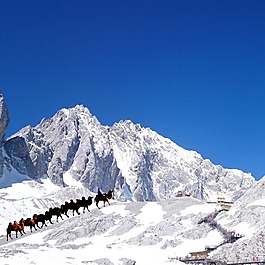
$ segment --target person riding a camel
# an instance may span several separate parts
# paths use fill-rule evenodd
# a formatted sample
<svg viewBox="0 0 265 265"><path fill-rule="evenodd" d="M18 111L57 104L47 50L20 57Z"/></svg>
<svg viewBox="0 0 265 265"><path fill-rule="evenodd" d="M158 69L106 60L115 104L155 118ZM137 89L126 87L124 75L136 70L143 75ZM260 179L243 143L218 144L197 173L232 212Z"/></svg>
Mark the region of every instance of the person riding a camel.
<svg viewBox="0 0 265 265"><path fill-rule="evenodd" d="M103 197L104 196L99 187L98 190L98 195L99 197Z"/></svg>

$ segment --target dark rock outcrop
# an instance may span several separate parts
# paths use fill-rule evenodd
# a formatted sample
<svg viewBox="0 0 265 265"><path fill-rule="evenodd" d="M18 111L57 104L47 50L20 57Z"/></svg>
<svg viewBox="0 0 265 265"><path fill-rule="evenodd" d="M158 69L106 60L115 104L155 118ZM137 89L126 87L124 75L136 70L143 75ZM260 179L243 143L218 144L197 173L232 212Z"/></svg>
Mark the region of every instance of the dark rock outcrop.
<svg viewBox="0 0 265 265"><path fill-rule="evenodd" d="M5 132L9 124L10 120L9 113L6 105L5 102L4 98L2 94L0 94L0 139L2 143Z"/></svg>
<svg viewBox="0 0 265 265"><path fill-rule="evenodd" d="M5 132L8 126L10 121L9 114L3 95L0 92L0 177L4 176L3 175L4 162L2 146L3 146Z"/></svg>

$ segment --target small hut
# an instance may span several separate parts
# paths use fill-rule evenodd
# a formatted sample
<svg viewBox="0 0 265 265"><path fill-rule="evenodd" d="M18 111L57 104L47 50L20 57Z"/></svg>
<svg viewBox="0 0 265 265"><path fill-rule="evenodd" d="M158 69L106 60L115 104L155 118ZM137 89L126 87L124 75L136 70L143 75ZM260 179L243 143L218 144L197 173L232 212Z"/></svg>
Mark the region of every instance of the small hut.
<svg viewBox="0 0 265 265"><path fill-rule="evenodd" d="M221 204L221 209L225 211L229 211L231 207L231 205L225 204Z"/></svg>
<svg viewBox="0 0 265 265"><path fill-rule="evenodd" d="M208 254L208 251L206 250L203 251L191 252L190 251L191 259L197 260L199 259L203 259L207 258Z"/></svg>

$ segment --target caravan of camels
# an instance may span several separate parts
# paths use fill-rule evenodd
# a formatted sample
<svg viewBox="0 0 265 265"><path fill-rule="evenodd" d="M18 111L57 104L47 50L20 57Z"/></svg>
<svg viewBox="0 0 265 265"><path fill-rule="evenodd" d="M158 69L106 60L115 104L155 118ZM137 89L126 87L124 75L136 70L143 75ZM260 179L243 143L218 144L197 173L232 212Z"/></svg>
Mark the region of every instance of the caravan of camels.
<svg viewBox="0 0 265 265"><path fill-rule="evenodd" d="M31 233L33 229L37 230L36 226L41 229L43 226L47 226L46 221L49 221L53 225L52 219L53 215L57 217L57 223L60 217L63 220L62 214L66 215L69 219L68 210L72 210L73 217L75 212L80 216L79 208L83 206L83 214L86 208L89 213L90 211L88 206L92 205L93 201L93 197L88 195L88 198L83 197L80 199L76 199L75 203L71 198L70 202L66 202L59 207L55 207L48 210L43 214L34 214L32 218L23 219L22 217L20 221L10 222L6 230L7 234L6 236L8 242L8 238L13 239L11 235L12 230L16 235L17 239L19 232L21 236L25 234L24 227L26 226L30 227ZM94 201L98 209L100 209L98 205L99 201L103 201L105 207L106 201L110 205L109 200L113 198L114 194L113 190L109 190L108 193L104 192L102 194L98 188L98 194L95 196Z"/></svg>

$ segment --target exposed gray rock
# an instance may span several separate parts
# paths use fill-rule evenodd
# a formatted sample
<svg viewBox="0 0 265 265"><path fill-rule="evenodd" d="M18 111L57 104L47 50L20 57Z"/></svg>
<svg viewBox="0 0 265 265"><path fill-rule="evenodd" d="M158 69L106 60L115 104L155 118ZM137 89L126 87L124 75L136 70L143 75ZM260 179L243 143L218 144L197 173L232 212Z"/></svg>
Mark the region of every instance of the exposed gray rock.
<svg viewBox="0 0 265 265"><path fill-rule="evenodd" d="M11 164L14 168L16 168L18 172L24 175L28 175L29 177L34 178L35 177L33 164L29 155L29 151L28 147L24 138L18 136L13 138L9 141L5 142L4 146L7 154L10 158Z"/></svg>
<svg viewBox="0 0 265 265"><path fill-rule="evenodd" d="M124 258L123 259L119 259L123 262L122 265L136 265L136 261L130 259Z"/></svg>
<svg viewBox="0 0 265 265"><path fill-rule="evenodd" d="M103 190L114 189L116 198L120 200L151 201L162 200L175 197L180 189L183 193L202 200L216 199L216 195L223 196L233 201L237 199L256 183L251 175L238 170L225 169L219 165L212 164L210 160L204 159L197 152L184 150L170 140L159 135L155 132L148 128L144 128L128 120L119 122L110 127L101 125L95 116L93 116L87 108L81 105L77 105L73 108L60 110L51 119L44 119L34 128L27 126L8 139L5 146L12 165L17 171L36 179L47 177L55 184L61 186L68 186L68 181L66 177L66 172L75 180L91 191L96 191L99 186ZM18 143L18 150L15 149Z"/></svg>
<svg viewBox="0 0 265 265"><path fill-rule="evenodd" d="M5 132L8 126L10 121L9 114L3 95L0 92L0 179L3 175L4 159L2 151L3 138L5 134Z"/></svg>
<svg viewBox="0 0 265 265"><path fill-rule="evenodd" d="M2 142L5 132L9 124L10 120L8 109L5 103L5 101L3 96L0 92L0 138L1 142Z"/></svg>

